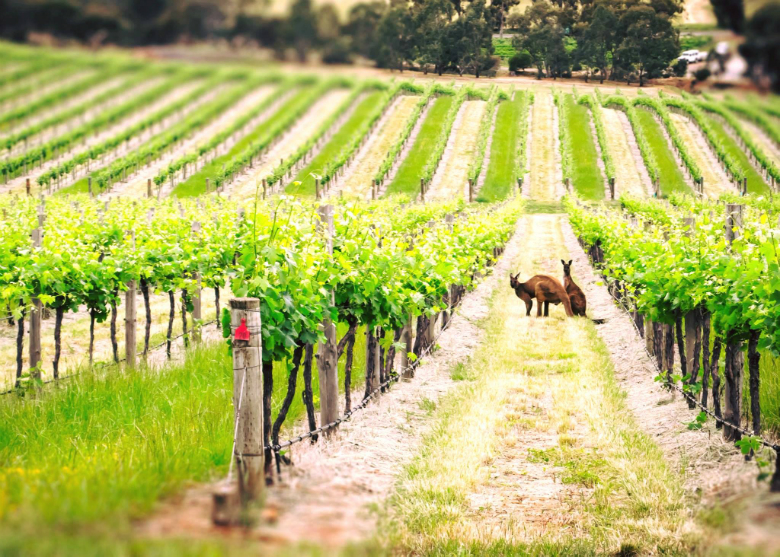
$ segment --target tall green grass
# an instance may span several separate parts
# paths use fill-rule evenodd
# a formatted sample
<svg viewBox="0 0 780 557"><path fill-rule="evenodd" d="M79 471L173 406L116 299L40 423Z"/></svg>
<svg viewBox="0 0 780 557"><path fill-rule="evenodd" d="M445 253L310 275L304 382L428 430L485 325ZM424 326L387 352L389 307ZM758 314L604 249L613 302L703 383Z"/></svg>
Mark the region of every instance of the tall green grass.
<svg viewBox="0 0 780 557"><path fill-rule="evenodd" d="M770 188L763 178L755 169L748 158L746 153L726 131L723 124L717 119L712 117L707 113L703 111L703 116L709 123L717 138L721 143L725 149L741 167L747 180L748 189L748 193L763 194L769 194Z"/></svg>
<svg viewBox="0 0 780 557"><path fill-rule="evenodd" d="M648 110L636 109L636 115L655 159L659 172L661 195L668 195L673 192L692 193L685 180L681 170L671 150L668 145L662 129L654 117Z"/></svg>
<svg viewBox="0 0 780 557"><path fill-rule="evenodd" d="M257 141L265 138L268 129L273 129L275 121L283 118L285 114L297 110L301 104L308 102L311 92L306 88L302 88L285 101L269 118L262 122L253 130L235 143L228 153L216 158L206 165L198 172L176 186L171 194L177 197L190 197L199 195L205 192L206 186L206 179L214 180L217 175L221 172L223 164L227 164L235 157L241 154L247 148Z"/></svg>
<svg viewBox="0 0 780 557"><path fill-rule="evenodd" d="M419 194L420 182L420 172L431 157L434 148L446 122L448 114L454 100L453 95L442 95L435 100L430 108L415 140L407 156L401 164L394 179L387 188L386 195L402 193L407 194Z"/></svg>
<svg viewBox="0 0 780 557"><path fill-rule="evenodd" d="M477 197L477 201L484 202L494 202L505 198L513 190L515 178L515 159L518 149L518 143L520 139L520 119L523 114L524 92L516 92L515 99L501 102L498 106L490 152L489 164L486 172L485 181Z"/></svg>
<svg viewBox="0 0 780 557"><path fill-rule="evenodd" d="M605 198L604 179L598 163L598 154L591 129L591 114L587 107L576 102L572 95L566 93L564 102L566 103L568 118L567 123L571 142L572 164L571 172L573 186L582 198L588 200L601 200Z"/></svg>
<svg viewBox="0 0 780 557"><path fill-rule="evenodd" d="M221 342L193 348L183 363L169 364L161 369L111 370L98 374L85 372L64 382L44 388L38 395L8 396L0 399L0 539L12 533L21 539L50 532L80 535L100 533L104 524L113 533L129 532L133 520L148 515L159 499L176 493L189 483L209 481L224 476L229 463L233 431L233 381L232 362L225 345ZM288 367L285 361L274 365L272 412L274 420L287 388ZM353 387L358 390L364 383L365 353L365 330L360 329L354 349ZM290 409L282 437L289 434L291 426L306 413L302 402L303 370L301 366L294 403ZM319 400L318 377L315 358L312 383L315 406ZM339 363L339 378L343 382L344 358ZM338 326L339 338L346 332L346 325Z"/></svg>
<svg viewBox="0 0 780 557"><path fill-rule="evenodd" d="M299 172L294 181L287 186L286 192L295 195L315 195L315 180L310 174L317 174L324 168L327 163L336 157L343 147L370 116L384 93L380 91L373 91L362 100L348 119L331 138L320 152L312 160L308 165ZM296 185L296 181L301 183Z"/></svg>

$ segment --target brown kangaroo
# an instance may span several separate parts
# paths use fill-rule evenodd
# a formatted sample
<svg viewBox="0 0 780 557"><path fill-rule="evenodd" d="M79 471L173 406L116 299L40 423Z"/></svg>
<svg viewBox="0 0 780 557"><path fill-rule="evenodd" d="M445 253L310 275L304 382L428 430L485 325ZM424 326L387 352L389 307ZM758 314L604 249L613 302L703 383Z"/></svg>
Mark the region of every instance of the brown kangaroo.
<svg viewBox="0 0 780 557"><path fill-rule="evenodd" d="M567 264L564 260L560 260L563 265L564 273L563 283L570 300L572 310L575 316L579 316L586 317L586 313L587 303L585 295L579 287L573 280L571 276L571 271L572 259Z"/></svg>
<svg viewBox="0 0 780 557"><path fill-rule="evenodd" d="M544 316L549 316L549 303L556 304L563 303L567 316L574 317L568 295L559 281L551 276L543 275L536 275L524 283L518 281L519 273L513 277L510 273L510 285L515 291L517 296L526 303L527 315L529 317L533 304L532 299L537 298L537 317L542 317L542 306L544 306Z"/></svg>

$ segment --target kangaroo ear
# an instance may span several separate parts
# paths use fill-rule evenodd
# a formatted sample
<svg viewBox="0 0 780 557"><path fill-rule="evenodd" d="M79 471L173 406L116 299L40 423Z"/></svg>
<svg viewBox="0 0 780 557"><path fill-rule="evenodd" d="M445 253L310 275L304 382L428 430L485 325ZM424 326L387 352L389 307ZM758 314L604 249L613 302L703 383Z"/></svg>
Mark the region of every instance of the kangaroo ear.
<svg viewBox="0 0 780 557"><path fill-rule="evenodd" d="M565 266L566 265L565 261L561 259L561 263Z"/></svg>
<svg viewBox="0 0 780 557"><path fill-rule="evenodd" d="M574 260L569 260L569 261L568 265L570 266L572 265L572 261Z"/></svg>

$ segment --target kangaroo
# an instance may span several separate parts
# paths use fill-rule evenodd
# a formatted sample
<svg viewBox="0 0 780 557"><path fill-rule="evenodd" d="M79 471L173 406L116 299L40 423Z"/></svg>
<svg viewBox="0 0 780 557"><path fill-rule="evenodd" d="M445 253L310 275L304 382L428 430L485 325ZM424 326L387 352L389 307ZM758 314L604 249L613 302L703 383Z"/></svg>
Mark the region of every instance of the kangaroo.
<svg viewBox="0 0 780 557"><path fill-rule="evenodd" d="M567 294L568 294L573 312L575 316L579 316L586 317L586 313L587 303L585 295L579 287L573 280L571 276L571 271L572 259L567 264L564 260L560 260L563 265L564 274L563 283Z"/></svg>
<svg viewBox="0 0 780 557"><path fill-rule="evenodd" d="M526 303L527 315L529 317L533 304L532 299L537 298L537 317L542 317L542 306L544 306L544 317L549 316L549 303L556 304L563 303L567 316L574 317L568 295L559 281L551 276L543 275L536 275L524 283L518 281L519 273L513 277L510 273L510 285L515 291L517 296Z"/></svg>

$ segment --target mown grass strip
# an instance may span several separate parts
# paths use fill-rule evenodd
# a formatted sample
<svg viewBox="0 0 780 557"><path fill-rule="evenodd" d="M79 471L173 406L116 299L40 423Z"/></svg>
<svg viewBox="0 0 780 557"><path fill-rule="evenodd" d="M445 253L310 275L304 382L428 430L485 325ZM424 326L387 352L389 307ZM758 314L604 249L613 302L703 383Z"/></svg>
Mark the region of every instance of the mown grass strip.
<svg viewBox="0 0 780 557"><path fill-rule="evenodd" d="M649 110L637 109L635 113L638 122L642 129L648 145L651 150L659 172L661 194L665 196L673 192L692 193L690 188L686 183L684 177L676 160L667 143L662 129Z"/></svg>
<svg viewBox="0 0 780 557"><path fill-rule="evenodd" d="M591 114L587 107L574 101L573 96L567 94L564 101L566 105L568 133L571 143L571 166L570 170L573 186L582 198L588 200L602 200L605 195L603 175L597 163L598 159L598 154L591 130L590 118Z"/></svg>
<svg viewBox="0 0 780 557"><path fill-rule="evenodd" d="M521 138L521 123L526 114L525 108L527 101L525 94L521 92L516 92L514 100L506 100L499 104L491 146L489 163L484 184L477 197L478 202L494 202L505 198L511 193L517 178L517 171L515 163Z"/></svg>
<svg viewBox="0 0 780 557"><path fill-rule="evenodd" d="M434 101L407 156L400 166L395 178L387 188L386 195L397 194L414 194L419 193L420 185L420 172L432 155L433 151L446 123L448 114L454 101L454 95L441 95Z"/></svg>
<svg viewBox="0 0 780 557"><path fill-rule="evenodd" d="M329 161L337 156L345 144L365 122L371 116L376 105L383 96L383 91L373 91L363 99L352 114L343 125L332 137L319 153L312 160L309 164L299 172L294 181L290 183L286 189L287 193L295 195L315 195L315 182L312 173L319 174ZM295 184L296 180L301 184Z"/></svg>

